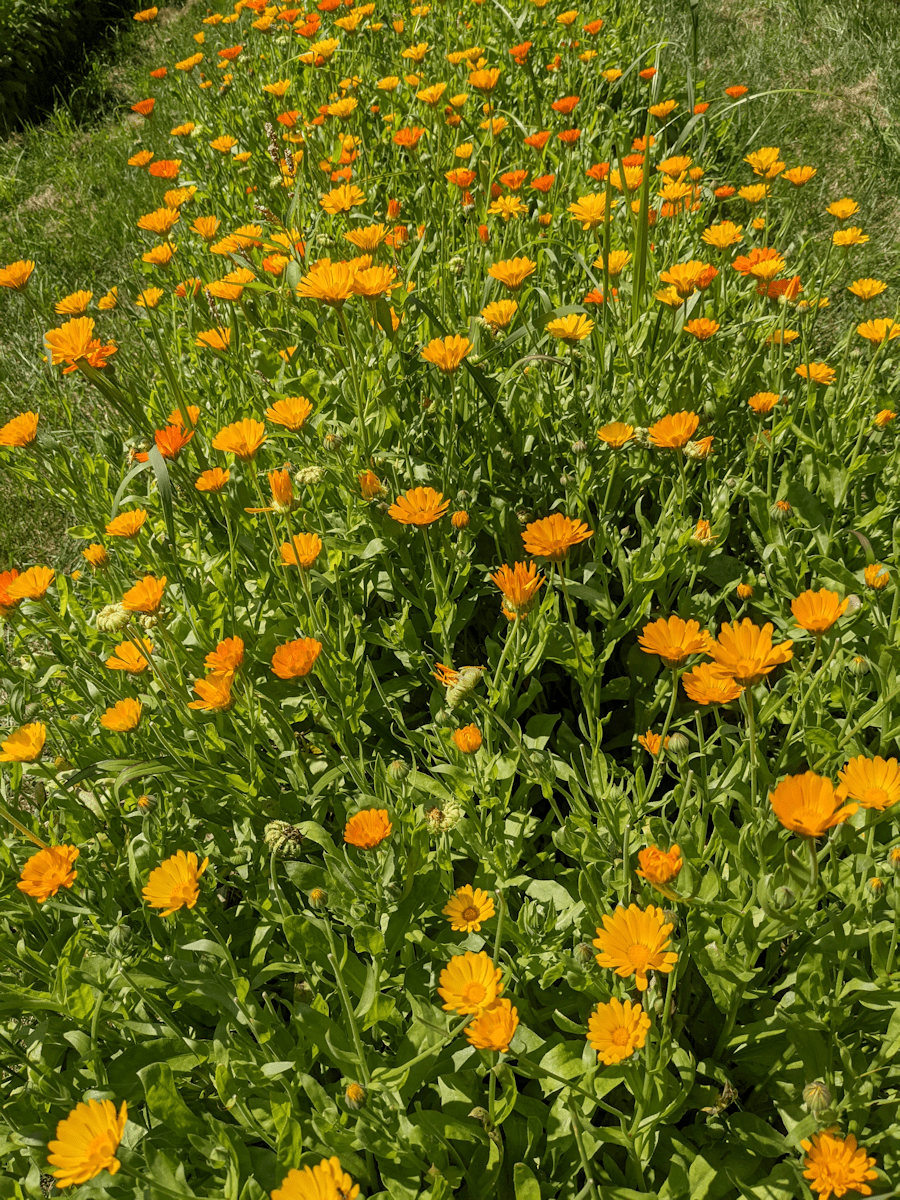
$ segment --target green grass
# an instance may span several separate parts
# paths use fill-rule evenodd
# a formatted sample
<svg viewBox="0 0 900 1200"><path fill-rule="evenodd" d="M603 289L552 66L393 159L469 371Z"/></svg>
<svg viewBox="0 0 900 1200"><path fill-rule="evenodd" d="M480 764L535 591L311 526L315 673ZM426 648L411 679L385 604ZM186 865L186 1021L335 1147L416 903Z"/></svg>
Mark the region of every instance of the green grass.
<svg viewBox="0 0 900 1200"><path fill-rule="evenodd" d="M127 167L127 159L140 144L142 119L129 112L136 97L159 96L153 120L168 121L166 89L153 86L149 70L171 60L184 41L183 24L197 18L197 5L191 0L182 7L164 9L157 24L129 27L100 50L65 103L47 121L0 142L0 265L23 258L37 262L26 298L0 289L0 325L5 330L0 358L0 424L22 410L40 408L48 427L76 437L108 424L108 418L82 388L82 401L73 414L72 430L55 381L42 361L42 333L58 322L52 310L57 300L78 288L93 290L96 296L131 275L139 241L134 214L152 201L153 191L147 173ZM70 566L75 550L63 532L71 522L65 509L35 511L32 497L8 479L0 479L0 567L39 560ZM103 326L115 337L115 317Z"/></svg>

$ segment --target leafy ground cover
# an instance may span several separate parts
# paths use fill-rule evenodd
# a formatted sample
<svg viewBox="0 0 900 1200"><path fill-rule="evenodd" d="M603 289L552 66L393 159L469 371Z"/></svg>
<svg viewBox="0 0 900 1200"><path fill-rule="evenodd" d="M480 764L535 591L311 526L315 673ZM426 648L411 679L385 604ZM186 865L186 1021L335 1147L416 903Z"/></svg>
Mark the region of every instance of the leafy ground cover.
<svg viewBox="0 0 900 1200"><path fill-rule="evenodd" d="M0 431L4 467L25 494L71 509L78 567L24 553L0 578L8 725L3 744L3 937L5 1193L37 1196L48 1175L75 1194L293 1200L362 1196L676 1198L893 1195L897 1151L897 1003L898 733L896 360L893 287L864 202L829 165L759 136L753 80L700 78L694 52L667 56L636 8L474 5L461 15L424 4L401 16L326 0L310 12L253 2L197 17L132 101L143 124L120 153L143 201L118 216L145 239L133 271L102 272L63 299L25 258L0 275L10 306L38 314L57 408L22 408Z"/></svg>

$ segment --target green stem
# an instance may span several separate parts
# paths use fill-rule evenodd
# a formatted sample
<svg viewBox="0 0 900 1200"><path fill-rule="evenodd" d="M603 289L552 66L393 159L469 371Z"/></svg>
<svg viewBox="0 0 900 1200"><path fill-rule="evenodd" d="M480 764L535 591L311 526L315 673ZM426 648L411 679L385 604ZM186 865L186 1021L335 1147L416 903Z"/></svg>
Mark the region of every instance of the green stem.
<svg viewBox="0 0 900 1200"><path fill-rule="evenodd" d="M662 730L659 751L655 757L650 779L645 792L646 797L651 797L659 775L664 757L666 740L678 695L678 675L677 670L672 668L672 693Z"/></svg>
<svg viewBox="0 0 900 1200"><path fill-rule="evenodd" d="M325 915L324 922L330 948L329 959L335 972L335 976L339 992L351 1033L365 1087L369 1087L371 1083L371 1077L358 1025L341 969L337 945L330 919Z"/></svg>
<svg viewBox="0 0 900 1200"><path fill-rule="evenodd" d="M597 1188L591 1172L591 1164L586 1152L580 1123L574 1098L570 1093L568 1106L571 1114L573 1132L574 1132L579 1155L584 1173L589 1194L593 1200L600 1200Z"/></svg>

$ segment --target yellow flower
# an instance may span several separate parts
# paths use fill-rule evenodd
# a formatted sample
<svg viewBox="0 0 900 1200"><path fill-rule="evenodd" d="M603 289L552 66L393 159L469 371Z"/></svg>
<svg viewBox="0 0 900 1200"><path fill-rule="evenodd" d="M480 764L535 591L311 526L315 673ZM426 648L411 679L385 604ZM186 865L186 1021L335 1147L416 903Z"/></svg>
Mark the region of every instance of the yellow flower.
<svg viewBox="0 0 900 1200"><path fill-rule="evenodd" d="M131 698L121 700L111 707L107 709L100 719L100 723L103 727L116 732L130 732L137 728L141 720L142 714L142 706L140 702Z"/></svg>
<svg viewBox="0 0 900 1200"><path fill-rule="evenodd" d="M669 449L682 449L691 439L699 426L699 416L693 412L684 411L664 417L649 427L648 434L651 443L658 448Z"/></svg>
<svg viewBox="0 0 900 1200"><path fill-rule="evenodd" d="M640 647L646 653L657 654L668 667L676 667L692 654L707 652L711 639L707 631L701 629L699 623L694 620L686 621L674 614L667 619L661 618L645 626L639 638Z"/></svg>
<svg viewBox="0 0 900 1200"><path fill-rule="evenodd" d="M13 600L40 600L44 598L55 577L55 571L47 567L35 566L22 573L6 587L6 596Z"/></svg>
<svg viewBox="0 0 900 1200"><path fill-rule="evenodd" d="M862 230L858 227L849 227L849 228L835 231L832 236L832 241L835 246L847 247L866 243L869 239L869 235L864 234Z"/></svg>
<svg viewBox="0 0 900 1200"><path fill-rule="evenodd" d="M170 857L150 873L147 884L143 889L143 897L151 907L166 910L159 914L165 918L183 907L194 908L199 897L199 879L205 871L209 861L208 857L198 866L198 856L193 852L180 851Z"/></svg>
<svg viewBox="0 0 900 1200"><path fill-rule="evenodd" d="M465 954L452 957L447 966L440 972L438 994L444 1002L443 1009L465 1015L471 1013L480 1014L486 1009L490 1008L503 992L502 971L495 967L489 955L482 951L477 954L468 950Z"/></svg>
<svg viewBox="0 0 900 1200"><path fill-rule="evenodd" d="M846 598L841 602L837 594L827 589L820 589L819 591L807 590L791 602L791 608L796 620L797 625L818 637L829 630L845 612L850 600Z"/></svg>
<svg viewBox="0 0 900 1200"><path fill-rule="evenodd" d="M486 324L495 332L507 328L518 309L518 303L512 300L501 300L490 303L483 308L480 315Z"/></svg>
<svg viewBox="0 0 900 1200"><path fill-rule="evenodd" d="M253 460L266 439L265 426L260 422L250 418L229 424L218 432L212 442L212 448L232 454L245 461Z"/></svg>
<svg viewBox="0 0 900 1200"><path fill-rule="evenodd" d="M126 641L119 644L105 662L105 666L109 669L126 671L130 674L141 674L149 667L149 659L130 642ZM147 655L152 654L153 646L146 638L139 644Z"/></svg>
<svg viewBox="0 0 900 1200"><path fill-rule="evenodd" d="M465 1033L468 1043L478 1049L507 1053L519 1023L517 1010L508 999L501 999L482 1012L466 1026Z"/></svg>
<svg viewBox="0 0 900 1200"><path fill-rule="evenodd" d="M590 230L612 218L615 210L615 202L611 202L607 207L607 198L604 192L582 196L568 206L567 211L570 215L570 219L577 221L581 224L583 230Z"/></svg>
<svg viewBox="0 0 900 1200"><path fill-rule="evenodd" d="M647 973L651 970L670 973L678 959L678 954L667 950L673 925L665 923L662 910L651 905L645 912L632 903L627 909L619 905L612 916L603 915L603 929L598 928L593 944L600 952L595 956L599 965L612 969L620 978L628 978L634 975L636 988L643 993L648 987Z"/></svg>
<svg viewBox="0 0 900 1200"><path fill-rule="evenodd" d="M880 564L875 563L869 565L864 568L863 574L866 585L874 590L881 590L885 588L891 579L887 568Z"/></svg>
<svg viewBox="0 0 900 1200"><path fill-rule="evenodd" d="M122 1138L127 1118L127 1104L123 1102L117 1114L113 1101L92 1099L77 1104L67 1117L57 1124L56 1139L48 1143L48 1162L56 1168L53 1172L58 1189L86 1183L105 1170L112 1176L118 1172L121 1164L115 1155Z"/></svg>
<svg viewBox="0 0 900 1200"><path fill-rule="evenodd" d="M320 205L328 214L335 215L349 211L354 207L364 204L366 200L365 194L356 186L348 184L336 187L320 198Z"/></svg>
<svg viewBox="0 0 900 1200"><path fill-rule="evenodd" d="M2 741L2 753L0 753L0 762L15 762L22 763L36 761L41 755L46 739L46 725L40 722L35 722L21 727L10 734L8 738Z"/></svg>
<svg viewBox="0 0 900 1200"><path fill-rule="evenodd" d="M345 843L364 849L371 849L376 847L392 833L392 824L386 810L371 808L354 813L346 823L343 836Z"/></svg>
<svg viewBox="0 0 900 1200"><path fill-rule="evenodd" d="M545 581L543 576L539 576L534 563L523 563L517 562L511 567L505 564L489 577L500 590L504 598L503 611L513 616L523 618L530 612L536 601L538 591Z"/></svg>
<svg viewBox="0 0 900 1200"><path fill-rule="evenodd" d="M0 286L19 291L24 290L35 268L34 260L20 260L0 269Z"/></svg>
<svg viewBox="0 0 900 1200"><path fill-rule="evenodd" d="M705 318L696 318L686 323L683 327L683 331L693 336L699 341L705 341L710 339L719 331L720 327L716 321Z"/></svg>
<svg viewBox="0 0 900 1200"><path fill-rule="evenodd" d="M775 393L767 392L759 392L750 397L747 402L749 407L758 414L763 415L770 413L780 401L780 395Z"/></svg>
<svg viewBox="0 0 900 1200"><path fill-rule="evenodd" d="M82 551L82 555L90 565L94 571L103 570L107 568L109 564L109 557L105 547L100 544L91 544Z"/></svg>
<svg viewBox="0 0 900 1200"><path fill-rule="evenodd" d="M620 449L633 439L635 431L632 425L621 422L613 422L602 427L597 433L598 439L613 449Z"/></svg>
<svg viewBox="0 0 900 1200"><path fill-rule="evenodd" d="M219 468L213 468L201 473L195 482L195 489L202 492L220 493L225 487L230 477L230 473L227 469Z"/></svg>
<svg viewBox="0 0 900 1200"><path fill-rule="evenodd" d="M473 889L469 884L457 889L454 895L441 911L449 920L453 931L469 933L480 931L482 923L492 918L495 914L494 902L487 892L477 888Z"/></svg>
<svg viewBox="0 0 900 1200"><path fill-rule="evenodd" d="M846 1139L836 1136L836 1127L813 1134L811 1140L801 1140L800 1145L807 1153L804 1163L804 1176L809 1182L810 1190L816 1193L820 1200L829 1200L832 1196L843 1197L849 1190L867 1196L873 1192L867 1182L877 1178L877 1171L870 1169L875 1166L876 1158L868 1156L866 1150L859 1146L854 1135L848 1135Z"/></svg>
<svg viewBox="0 0 900 1200"><path fill-rule="evenodd" d="M514 291L518 290L527 277L533 273L536 267L536 263L526 257L519 257L510 260L506 260L495 263L488 269L488 275L506 286L509 290Z"/></svg>
<svg viewBox="0 0 900 1200"><path fill-rule="evenodd" d="M570 314L564 317L554 319L547 323L546 330L554 337L568 344L574 344L590 336L595 326L594 322L583 314Z"/></svg>
<svg viewBox="0 0 900 1200"><path fill-rule="evenodd" d="M458 335L432 339L421 352L422 358L431 363L444 373L450 374L456 371L462 361L470 352L472 348L472 344L469 339Z"/></svg>
<svg viewBox="0 0 900 1200"><path fill-rule="evenodd" d="M292 1169L283 1180L280 1187L271 1193L271 1200L356 1200L359 1193L359 1185L354 1184L350 1176L342 1170L339 1159L334 1157L322 1161L312 1168Z"/></svg>
<svg viewBox="0 0 900 1200"><path fill-rule="evenodd" d="M811 166L798 166L782 172L782 178L795 186L799 187L804 185L812 179L817 173L817 169Z"/></svg>
<svg viewBox="0 0 900 1200"><path fill-rule="evenodd" d="M421 526L432 524L446 514L450 502L444 500L443 495L430 487L420 487L407 490L405 494L398 497L388 510L388 515L400 523Z"/></svg>
<svg viewBox="0 0 900 1200"><path fill-rule="evenodd" d="M35 899L37 903L42 904L49 898L56 895L61 887L71 888L78 874L72 867L80 852L76 846L60 845L45 848L32 855L23 866L17 888L25 894Z"/></svg>
<svg viewBox="0 0 900 1200"><path fill-rule="evenodd" d="M138 612L150 615L156 615L160 609L167 580L166 576L159 579L151 575L147 575L122 596L122 607L130 612Z"/></svg>
<svg viewBox="0 0 900 1200"><path fill-rule="evenodd" d="M55 305L54 310L59 315L81 316L85 313L93 296L93 292L81 290L73 293L65 297Z"/></svg>
<svg viewBox="0 0 900 1200"><path fill-rule="evenodd" d="M526 553L546 558L553 562L559 562L566 558L570 549L591 537L593 533L584 523L555 512L547 518L528 524L522 536Z"/></svg>
<svg viewBox="0 0 900 1200"><path fill-rule="evenodd" d="M0 428L0 446L10 448L24 448L32 444L36 437L39 417L37 413L29 411L18 415L10 420Z"/></svg>
<svg viewBox="0 0 900 1200"><path fill-rule="evenodd" d="M838 777L847 795L861 804L864 808L883 811L900 801L900 764L896 758L884 759L880 755L871 760L862 754L848 761L838 773Z"/></svg>
<svg viewBox="0 0 900 1200"><path fill-rule="evenodd" d="M226 711L233 705L232 686L233 674L212 673L204 678L195 680L193 686L193 690L199 698L189 703L188 707L192 709L210 712L219 712Z"/></svg>
<svg viewBox="0 0 900 1200"><path fill-rule="evenodd" d="M738 683L745 686L757 683L778 665L789 662L793 655L791 639L774 646L772 642L773 625L769 622L761 628L757 626L747 617L739 624L724 623L720 628L717 640L710 645L707 652L724 672Z"/></svg>
<svg viewBox="0 0 900 1200"><path fill-rule="evenodd" d="M682 682L686 693L691 700L702 705L721 704L728 703L739 698L744 688L717 665L704 663L696 666L682 676Z"/></svg>
<svg viewBox="0 0 900 1200"><path fill-rule="evenodd" d="M678 102L674 99L670 99L649 107L648 111L650 115L658 119L663 120L673 112L678 106Z"/></svg>
<svg viewBox="0 0 900 1200"><path fill-rule="evenodd" d="M769 801L780 823L789 830L808 837L819 837L838 824L844 821L858 809L857 803L841 806L847 793L842 789L836 790L831 780L808 770L805 774L788 776L779 783L769 795Z"/></svg>
<svg viewBox="0 0 900 1200"><path fill-rule="evenodd" d="M308 570L313 566L322 548L321 538L315 533L301 533L293 536L292 543L283 543L280 548L280 553L283 566L296 566L303 570Z"/></svg>
<svg viewBox="0 0 900 1200"><path fill-rule="evenodd" d="M353 279L356 272L348 262L335 262L325 259L313 265L297 286L298 295L318 300L339 308L353 293Z"/></svg>
<svg viewBox="0 0 900 1200"><path fill-rule="evenodd" d="M721 250L741 241L743 227L727 220L712 225L701 235L704 242L709 245Z"/></svg>
<svg viewBox="0 0 900 1200"><path fill-rule="evenodd" d="M608 1066L617 1064L632 1056L634 1052L644 1046L652 1022L639 1003L623 1002L614 997L607 1003L599 1003L589 1018L587 1040L593 1049L597 1051L599 1061Z"/></svg>
<svg viewBox="0 0 900 1200"><path fill-rule="evenodd" d="M884 292L888 285L883 281L872 278L860 278L847 287L849 291L858 298L866 302L876 297Z"/></svg>
<svg viewBox="0 0 900 1200"><path fill-rule="evenodd" d="M892 340L900 336L900 326L891 319L877 319L864 322L857 326L857 334L875 344L881 344L885 339Z"/></svg>
<svg viewBox="0 0 900 1200"><path fill-rule="evenodd" d="M528 211L527 207L517 195L502 195L492 202L488 209L488 214L500 216L506 221L519 217Z"/></svg>
<svg viewBox="0 0 900 1200"><path fill-rule="evenodd" d="M744 159L751 167L755 174L769 180L776 178L784 169L786 164L779 160L780 151L779 147L765 147L747 155Z"/></svg>

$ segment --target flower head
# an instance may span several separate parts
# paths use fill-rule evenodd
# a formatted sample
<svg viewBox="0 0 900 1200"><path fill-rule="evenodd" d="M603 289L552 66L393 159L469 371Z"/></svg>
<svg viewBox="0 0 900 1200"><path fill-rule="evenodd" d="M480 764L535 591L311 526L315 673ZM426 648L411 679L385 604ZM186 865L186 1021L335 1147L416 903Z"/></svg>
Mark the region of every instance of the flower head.
<svg viewBox="0 0 900 1200"><path fill-rule="evenodd" d="M21 291L25 288L35 268L35 263L30 260L20 260L0 269L0 287Z"/></svg>
<svg viewBox="0 0 900 1200"><path fill-rule="evenodd" d="M721 627L716 641L712 642L707 652L724 672L738 683L746 686L758 682L778 665L788 662L793 656L791 639L773 646L772 639L773 626L770 622L759 628L747 617L740 623L724 623Z"/></svg>
<svg viewBox="0 0 900 1200"><path fill-rule="evenodd" d="M642 992L648 988L647 972L653 970L665 973L671 972L678 959L678 953L667 950L673 925L665 923L662 909L651 906L644 911L632 904L627 909L619 905L612 916L604 915L602 929L598 928L593 944L600 952L595 956L599 965L612 969L621 979L634 976L637 989Z"/></svg>
<svg viewBox="0 0 900 1200"><path fill-rule="evenodd" d="M570 549L591 537L593 533L584 523L556 512L547 518L528 524L522 536L526 553L546 558L553 562L560 562L566 558Z"/></svg>
<svg viewBox="0 0 900 1200"><path fill-rule="evenodd" d="M807 590L791 602L791 608L798 626L819 636L828 631L846 611L849 601L849 597L841 601L836 593L824 588L817 591Z"/></svg>
<svg viewBox="0 0 900 1200"><path fill-rule="evenodd" d="M469 884L457 889L454 895L441 911L450 921L451 929L457 932L479 932L482 923L492 918L496 914L493 900L488 893L479 888L473 889Z"/></svg>
<svg viewBox="0 0 900 1200"><path fill-rule="evenodd" d="M881 564L877 563L866 565L863 572L864 581L868 587L879 591L885 588L890 581L890 575L887 568Z"/></svg>
<svg viewBox="0 0 900 1200"><path fill-rule="evenodd" d="M836 790L831 780L808 771L803 774L788 776L779 783L769 795L769 800L776 817L785 828L807 837L819 837L838 824L844 821L857 810L858 804L842 805L847 793L840 789Z"/></svg>
<svg viewBox="0 0 900 1200"><path fill-rule="evenodd" d="M597 438L612 449L620 449L633 439L635 432L634 426L621 422L613 422L602 427L597 433Z"/></svg>
<svg viewBox="0 0 900 1200"><path fill-rule="evenodd" d="M148 658L133 644L129 641L124 641L117 646L110 657L105 661L105 665L108 669L125 671L131 674L141 674L148 668L149 664ZM153 646L147 639L143 639L140 644L147 656L152 653Z"/></svg>
<svg viewBox="0 0 900 1200"><path fill-rule="evenodd" d="M32 444L36 437L39 418L37 413L29 411L16 416L9 421L0 428L0 447L15 448L24 448Z"/></svg>
<svg viewBox="0 0 900 1200"><path fill-rule="evenodd" d="M312 638L304 638L291 641L278 647L273 654L272 663L272 671L279 679L286 680L305 677L312 669L322 648L321 643Z"/></svg>
<svg viewBox="0 0 900 1200"><path fill-rule="evenodd" d="M639 1003L623 1002L614 997L605 1003L599 1003L589 1018L587 1040L593 1049L597 1051L599 1061L608 1066L619 1063L632 1056L635 1050L643 1048L652 1022Z"/></svg>
<svg viewBox="0 0 900 1200"><path fill-rule="evenodd" d="M506 260L495 263L488 269L488 275L502 284L512 291L517 291L536 268L536 263L526 257L519 257L510 260Z"/></svg>
<svg viewBox="0 0 900 1200"><path fill-rule="evenodd" d="M320 1161L316 1166L290 1170L279 1187L271 1193L272 1200L356 1200L359 1194L359 1185L354 1184L350 1176L342 1170L339 1159L334 1157Z"/></svg>
<svg viewBox="0 0 900 1200"><path fill-rule="evenodd" d="M141 720L142 712L142 706L139 701L130 698L119 701L106 710L100 719L100 724L105 728L115 732L130 732L137 728Z"/></svg>
<svg viewBox="0 0 900 1200"><path fill-rule="evenodd" d="M355 185L345 184L335 188L320 198L320 205L328 214L335 215L349 211L354 207L364 204L366 200L365 194Z"/></svg>
<svg viewBox="0 0 900 1200"><path fill-rule="evenodd" d="M511 1040L515 1033L519 1023L517 1010L508 999L500 999L469 1022L465 1029L466 1038L470 1045L478 1049L508 1053Z"/></svg>
<svg viewBox="0 0 900 1200"><path fill-rule="evenodd" d="M371 849L376 847L392 833L392 824L386 810L373 808L358 811L350 817L345 826L343 835L345 843L364 849Z"/></svg>
<svg viewBox="0 0 900 1200"><path fill-rule="evenodd" d="M637 875L645 879L652 884L668 884L676 878L683 868L683 861L679 846L675 843L669 851L663 851L653 845L639 851L638 858L640 866L636 871Z"/></svg>
<svg viewBox="0 0 900 1200"><path fill-rule="evenodd" d="M198 699L190 702L188 707L192 709L210 712L218 712L227 711L234 702L232 691L233 674L222 674L214 673L194 681L193 690L197 695Z"/></svg>
<svg viewBox="0 0 900 1200"><path fill-rule="evenodd" d="M761 415L765 415L771 412L780 401L780 395L775 393L767 392L759 392L748 398L748 406L755 412Z"/></svg>
<svg viewBox="0 0 900 1200"><path fill-rule="evenodd" d="M834 382L836 375L836 371L824 363L812 362L807 364L801 364L795 368L795 373L801 377L822 385L827 386Z"/></svg>
<svg viewBox="0 0 900 1200"><path fill-rule="evenodd" d="M567 210L571 219L580 223L583 230L590 230L611 219L614 214L616 201L611 199L608 203L606 193L597 193L583 196L568 206Z"/></svg>
<svg viewBox="0 0 900 1200"><path fill-rule="evenodd" d="M305 397L301 395L296 397L286 397L275 402L266 410L266 416L268 420L295 432L301 429L312 412L312 403Z"/></svg>
<svg viewBox="0 0 900 1200"><path fill-rule="evenodd" d="M867 302L881 294L886 290L887 284L883 281L872 278L863 278L855 280L847 289L859 299Z"/></svg>
<svg viewBox="0 0 900 1200"><path fill-rule="evenodd" d="M240 459L247 461L254 459L258 451L266 440L265 426L261 422L248 418L228 425L218 432L212 442L212 448L233 454Z"/></svg>
<svg viewBox="0 0 900 1200"><path fill-rule="evenodd" d="M16 885L19 890L42 904L49 898L56 895L60 888L71 888L77 876L77 871L72 867L80 852L76 846L60 845L45 848L32 855L23 866L20 879Z"/></svg>
<svg viewBox="0 0 900 1200"><path fill-rule="evenodd" d="M405 494L398 497L388 510L388 515L401 524L421 526L432 524L446 514L450 502L444 500L443 495L430 487L419 487L408 490Z"/></svg>
<svg viewBox="0 0 900 1200"><path fill-rule="evenodd" d="M12 762L23 763L36 761L41 755L46 739L46 724L39 722L34 722L20 727L12 733L1 743L0 762Z"/></svg>
<svg viewBox="0 0 900 1200"><path fill-rule="evenodd" d="M212 468L201 473L195 482L196 490L209 493L220 493L226 486L230 477L230 473L227 469L219 468Z"/></svg>
<svg viewBox="0 0 900 1200"><path fill-rule="evenodd" d="M686 693L691 700L702 705L723 704L738 699L743 691L743 687L717 665L705 663L696 666L682 676L682 682Z"/></svg>
<svg viewBox="0 0 900 1200"><path fill-rule="evenodd" d="M109 566L109 556L105 548L102 544L95 543L88 546L82 551L82 555L94 571L102 570Z"/></svg>
<svg viewBox="0 0 900 1200"><path fill-rule="evenodd" d="M313 566L322 549L322 541L317 534L302 533L294 535L291 543L285 543L279 548L283 566L296 566L303 570L308 570Z"/></svg>
<svg viewBox="0 0 900 1200"><path fill-rule="evenodd" d="M877 1173L873 1168L877 1159L868 1156L866 1150L859 1146L854 1135L848 1135L846 1139L835 1135L837 1130L833 1127L813 1135L811 1140L801 1140L800 1145L807 1153L804 1163L804 1176L809 1182L810 1190L816 1193L820 1200L830 1200L831 1196L842 1197L850 1190L866 1196L871 1195L872 1190L867 1182L877 1178Z"/></svg>
<svg viewBox="0 0 900 1200"><path fill-rule="evenodd" d="M150 873L147 884L143 889L143 897L151 907L166 910L159 914L165 918L183 907L194 908L199 897L199 879L205 871L210 860L206 857L198 867L198 856L193 852L180 851L170 857Z"/></svg>
<svg viewBox="0 0 900 1200"><path fill-rule="evenodd" d="M552 336L568 344L574 344L590 336L595 326L595 322L583 314L569 314L569 315L549 321L546 326L547 332Z"/></svg>
<svg viewBox="0 0 900 1200"><path fill-rule="evenodd" d="M132 538L137 536L147 519L148 513L143 508L124 512L119 514L106 524L105 530L108 535L117 537Z"/></svg>
<svg viewBox="0 0 900 1200"><path fill-rule="evenodd" d="M900 762L895 758L885 759L879 756L872 759L859 755L849 760L838 773L838 777L847 795L867 809L883 811L900 801Z"/></svg>
<svg viewBox="0 0 900 1200"><path fill-rule="evenodd" d="M443 1011L452 1011L463 1015L471 1013L480 1014L493 1005L503 992L502 971L495 967L489 955L483 951L476 953L468 950L465 954L452 957L440 974L438 992L443 1002Z"/></svg>
<svg viewBox="0 0 900 1200"><path fill-rule="evenodd" d="M515 563L512 567L504 565L490 577L504 596L503 610L521 618L531 611L537 598L537 594L544 581L544 577L538 575L536 565L532 563Z"/></svg>
<svg viewBox="0 0 900 1200"><path fill-rule="evenodd" d="M55 578L55 571L50 567L35 566L18 575L15 579L6 586L6 595L9 599L20 601L24 599L33 600L39 600L43 599Z"/></svg>
<svg viewBox="0 0 900 1200"><path fill-rule="evenodd" d="M444 373L451 374L457 369L462 361L470 352L473 344L468 339L457 335L432 339L422 351L422 358L431 363Z"/></svg>
<svg viewBox="0 0 900 1200"><path fill-rule="evenodd" d="M476 753L482 744L482 736L480 731L473 723L455 730L452 735L452 740L460 752L467 755Z"/></svg>
<svg viewBox="0 0 900 1200"><path fill-rule="evenodd" d="M657 654L668 667L676 667L692 654L705 653L711 641L710 636L705 630L701 630L698 622L694 620L685 621L679 617L674 615L667 619L661 618L645 626L639 638L641 649L646 653Z"/></svg>
<svg viewBox="0 0 900 1200"><path fill-rule="evenodd" d="M699 426L699 416L693 412L683 411L672 415L666 416L649 427L648 432L651 443L658 448L671 449L682 449L691 439Z"/></svg>
<svg viewBox="0 0 900 1200"><path fill-rule="evenodd" d="M115 1155L122 1138L127 1118L127 1104L123 1102L118 1112L112 1101L91 1099L80 1103L57 1126L55 1140L48 1143L48 1162L56 1168L53 1172L58 1189L86 1183L105 1170L112 1176L118 1172L120 1163Z"/></svg>
<svg viewBox="0 0 900 1200"><path fill-rule="evenodd" d="M159 612L167 581L166 576L159 579L147 574L144 578L123 595L121 604L128 611L154 615Z"/></svg>

